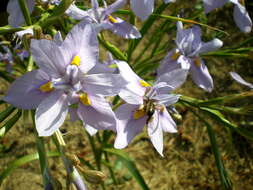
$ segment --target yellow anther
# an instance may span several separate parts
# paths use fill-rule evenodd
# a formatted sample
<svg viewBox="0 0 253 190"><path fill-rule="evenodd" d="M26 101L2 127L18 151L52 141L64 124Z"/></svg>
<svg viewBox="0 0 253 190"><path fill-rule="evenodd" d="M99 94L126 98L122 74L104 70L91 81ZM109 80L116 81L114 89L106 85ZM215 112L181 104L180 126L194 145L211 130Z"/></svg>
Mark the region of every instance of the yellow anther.
<svg viewBox="0 0 253 190"><path fill-rule="evenodd" d="M145 87L149 87L152 86L143 80L138 81L140 82L141 86Z"/></svg>
<svg viewBox="0 0 253 190"><path fill-rule="evenodd" d="M82 93L79 97L79 99L82 103L83 104L87 106L90 106L91 104L91 102L87 94L88 93Z"/></svg>
<svg viewBox="0 0 253 190"><path fill-rule="evenodd" d="M109 14L108 18L111 23L117 23L118 22L115 18L110 15Z"/></svg>
<svg viewBox="0 0 253 190"><path fill-rule="evenodd" d="M173 60L177 60L181 54L179 53L181 52L175 52L174 54L173 52L173 56L172 54L170 58Z"/></svg>
<svg viewBox="0 0 253 190"><path fill-rule="evenodd" d="M81 60L79 56L76 55L73 59L72 58L71 65L81 66L80 65Z"/></svg>
<svg viewBox="0 0 253 190"><path fill-rule="evenodd" d="M48 82L40 86L39 89L43 92L50 92L54 90L53 86L51 81Z"/></svg>
<svg viewBox="0 0 253 190"><path fill-rule="evenodd" d="M201 59L199 58L195 58L194 61L195 66L200 67L201 67Z"/></svg>
<svg viewBox="0 0 253 190"><path fill-rule="evenodd" d="M143 109L139 109L134 112L133 117L135 120L139 119L145 116L146 114L145 110L142 108Z"/></svg>

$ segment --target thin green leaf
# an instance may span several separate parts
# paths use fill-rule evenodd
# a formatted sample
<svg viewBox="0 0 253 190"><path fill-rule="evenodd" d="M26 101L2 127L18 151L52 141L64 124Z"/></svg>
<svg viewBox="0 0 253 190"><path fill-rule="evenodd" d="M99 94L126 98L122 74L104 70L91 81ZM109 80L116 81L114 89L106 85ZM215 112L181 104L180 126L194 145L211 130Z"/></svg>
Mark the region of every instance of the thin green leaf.
<svg viewBox="0 0 253 190"><path fill-rule="evenodd" d="M20 158L11 162L8 164L6 169L0 173L0 185L2 184L3 180L11 174L15 169L24 165L32 161L40 159L39 158L39 157L38 153L34 153L34 154L27 155ZM56 157L61 155L57 152L48 152L48 157Z"/></svg>
<svg viewBox="0 0 253 190"><path fill-rule="evenodd" d="M112 149L105 148L104 151L109 153L112 154L116 155L123 163L126 168L127 166L127 168L131 174L136 180L140 186L143 190L149 190L149 188L146 183L144 179L137 168L133 160L124 152L122 150Z"/></svg>
<svg viewBox="0 0 253 190"><path fill-rule="evenodd" d="M123 52L120 51L122 50L120 50L115 46L109 42L101 38L101 36L98 36L98 39L100 43L101 43L103 47L112 53L116 58L120 60L127 61L127 59Z"/></svg>
<svg viewBox="0 0 253 190"><path fill-rule="evenodd" d="M12 106L7 107L4 111L3 110L0 114L0 123L6 119L12 112L13 114L13 110L14 112L16 108Z"/></svg>
<svg viewBox="0 0 253 190"><path fill-rule="evenodd" d="M0 129L0 138L4 136L14 125L19 119L21 116L22 115L22 111L20 109L16 114L7 121Z"/></svg>
<svg viewBox="0 0 253 190"><path fill-rule="evenodd" d="M204 111L206 113L216 120L217 121L223 124L227 127L233 130L246 138L250 140L253 140L253 132L241 127L239 127L234 124L233 124L225 118L221 112L219 112L219 111L204 107L200 107L200 110Z"/></svg>

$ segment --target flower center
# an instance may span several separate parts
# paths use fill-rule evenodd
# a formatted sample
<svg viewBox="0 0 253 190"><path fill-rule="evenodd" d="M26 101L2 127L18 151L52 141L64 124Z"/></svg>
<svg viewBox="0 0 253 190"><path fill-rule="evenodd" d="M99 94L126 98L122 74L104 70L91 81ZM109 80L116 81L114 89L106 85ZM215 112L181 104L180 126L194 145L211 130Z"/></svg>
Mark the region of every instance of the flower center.
<svg viewBox="0 0 253 190"><path fill-rule="evenodd" d="M43 92L50 92L54 90L54 89L53 85L51 81L48 82L40 86L39 89Z"/></svg>
<svg viewBox="0 0 253 190"><path fill-rule="evenodd" d="M144 81L145 80L140 80L139 82L142 87L150 87L151 85Z"/></svg>
<svg viewBox="0 0 253 190"><path fill-rule="evenodd" d="M115 18L110 15L109 14L108 19L111 23L117 23L118 22Z"/></svg>
<svg viewBox="0 0 253 190"><path fill-rule="evenodd" d="M140 108L135 111L133 115L133 118L136 120L141 118L145 116L146 114L146 112L144 108L145 107L141 108Z"/></svg>
<svg viewBox="0 0 253 190"><path fill-rule="evenodd" d="M80 64L81 60L79 56L76 55L72 60L70 64L73 65L80 66Z"/></svg>
<svg viewBox="0 0 253 190"><path fill-rule="evenodd" d="M197 57L197 58L194 59L194 63L196 67L201 67L201 59Z"/></svg>
<svg viewBox="0 0 253 190"><path fill-rule="evenodd" d="M90 106L91 104L91 102L89 98L87 93L82 93L81 95L80 93L79 99L82 103L83 104L87 106Z"/></svg>
<svg viewBox="0 0 253 190"><path fill-rule="evenodd" d="M181 52L174 52L170 57L171 59L175 61L176 60L178 59L181 54L179 53Z"/></svg>

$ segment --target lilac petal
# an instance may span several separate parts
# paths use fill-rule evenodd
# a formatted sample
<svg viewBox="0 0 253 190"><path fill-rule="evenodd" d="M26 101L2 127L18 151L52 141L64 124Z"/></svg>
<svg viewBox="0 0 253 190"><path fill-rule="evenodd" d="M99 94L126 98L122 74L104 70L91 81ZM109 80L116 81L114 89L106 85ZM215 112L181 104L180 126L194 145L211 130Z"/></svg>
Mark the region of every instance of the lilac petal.
<svg viewBox="0 0 253 190"><path fill-rule="evenodd" d="M142 86L141 86L140 82L142 79L133 72L133 71L126 62L121 61L117 61L116 63L120 72L120 74L128 83L125 87L119 94L119 96L127 102L131 104L142 104L142 99L145 93L146 90L147 89ZM137 100L138 102L134 101Z"/></svg>
<svg viewBox="0 0 253 190"><path fill-rule="evenodd" d="M178 21L177 24L177 30L176 43L182 54L186 49L187 51L187 53L191 53L193 49L194 50L197 49L197 48L201 42L201 31L200 27L195 25L192 27L187 29L183 29L183 25L181 21Z"/></svg>
<svg viewBox="0 0 253 190"><path fill-rule="evenodd" d="M80 23L74 26L72 30L68 34L62 45L62 49L64 49L68 59L68 64L71 64L70 63L75 56L79 56L81 61L79 66L80 70L84 73L86 73L97 63L98 59L98 46L97 35L94 28L92 24L89 23L89 21L85 20Z"/></svg>
<svg viewBox="0 0 253 190"><path fill-rule="evenodd" d="M121 8L126 4L126 0L117 0L112 4L110 5L106 8L105 13L107 15L109 15L116 11L120 8Z"/></svg>
<svg viewBox="0 0 253 190"><path fill-rule="evenodd" d="M79 117L84 123L89 125L95 128L95 129L110 130L115 130L116 126L116 122L115 115L111 108L110 104L106 101L104 97L100 96L96 96L88 94L88 96L91 102L91 106L87 106L81 103L80 101L79 106L79 107L77 112Z"/></svg>
<svg viewBox="0 0 253 190"><path fill-rule="evenodd" d="M155 111L150 122L146 125L148 125L147 128L148 134L154 147L161 156L163 156L163 133L162 128L159 121L159 116L157 111Z"/></svg>
<svg viewBox="0 0 253 190"><path fill-rule="evenodd" d="M83 81L84 92L85 91L86 91L93 94L106 95L104 96L115 95L119 93L121 89L125 87L127 83L128 82L124 80L120 74L102 73L100 74L92 74L84 76Z"/></svg>
<svg viewBox="0 0 253 190"><path fill-rule="evenodd" d="M136 120L133 118L133 114L136 109L138 109L138 106L136 105L124 104L125 105L121 105L115 112L117 119L117 135L115 140L114 145L115 148L120 149L125 148L131 141L135 136L141 132L146 122L147 118L147 116L145 116L141 118Z"/></svg>
<svg viewBox="0 0 253 190"><path fill-rule="evenodd" d="M23 14L20 8L18 0L9 0L9 2L7 6L7 12L9 13L8 22L12 27L17 27L21 26L24 22L25 21L24 18ZM30 13L32 12L35 4L35 0L26 0L26 2L28 9Z"/></svg>
<svg viewBox="0 0 253 190"><path fill-rule="evenodd" d="M85 127L85 128L89 134L91 136L95 135L98 131L98 130L91 126L86 124Z"/></svg>
<svg viewBox="0 0 253 190"><path fill-rule="evenodd" d="M208 69L204 63L202 59L201 61L200 59L201 63L199 66L196 66L193 62L191 65L190 72L193 79L195 83L196 84L201 88L209 92L211 92L213 89L213 80L210 74L209 73Z"/></svg>
<svg viewBox="0 0 253 190"><path fill-rule="evenodd" d="M250 17L245 7L238 3L234 7L234 12L233 14L236 25L240 28L241 31L246 33L250 33L252 28L252 22Z"/></svg>
<svg viewBox="0 0 253 190"><path fill-rule="evenodd" d="M204 4L204 9L206 14L215 9L218 8L222 7L225 3L229 2L229 0L203 0Z"/></svg>
<svg viewBox="0 0 253 190"><path fill-rule="evenodd" d="M117 17L117 18L114 19L118 21L116 23L112 23L109 21L107 21L110 26L111 27L107 29L111 30L114 33L126 39L136 39L141 37L141 35L137 28L136 27L121 19Z"/></svg>
<svg viewBox="0 0 253 190"><path fill-rule="evenodd" d="M211 41L206 43L202 42L201 44L201 48L197 51L198 54L205 53L209 52L214 51L222 47L223 46L223 42L220 40L216 38Z"/></svg>
<svg viewBox="0 0 253 190"><path fill-rule="evenodd" d="M40 68L42 70L47 73L48 73L48 75L55 78L59 78L65 72L66 62L63 58L64 58L64 53L54 41L46 40L45 39L39 40L32 39L31 42L31 49L32 55L36 63Z"/></svg>
<svg viewBox="0 0 253 190"><path fill-rule="evenodd" d="M246 81L238 74L234 72L230 72L231 77L239 83L253 89L253 84Z"/></svg>
<svg viewBox="0 0 253 190"><path fill-rule="evenodd" d="M131 8L135 14L137 16L143 21L147 19L153 11L154 7L154 0L130 0L131 6Z"/></svg>
<svg viewBox="0 0 253 190"><path fill-rule="evenodd" d="M6 96L2 99L5 101L13 105L18 108L23 109L34 109L38 107L42 100L48 97L51 93L45 93L40 91L39 88L40 86L50 80L47 74L40 70L34 70L32 71L27 73L22 76L14 81L11 85L8 91Z"/></svg>
<svg viewBox="0 0 253 190"><path fill-rule="evenodd" d="M67 9L65 13L70 17L76 20L80 20L84 19L84 18L89 16L90 15L86 12L88 11L85 11L77 7L76 5L72 4L71 4L68 9Z"/></svg>
<svg viewBox="0 0 253 190"><path fill-rule="evenodd" d="M156 100L160 103L158 104L164 104L162 105L168 106L176 103L176 101L177 103L180 97L180 95L168 94L159 94L161 95L157 95L153 97L151 98L155 100Z"/></svg>
<svg viewBox="0 0 253 190"><path fill-rule="evenodd" d="M183 55L188 56L194 56L197 49L198 50L200 48L201 42L201 30L199 26L195 26L194 24L194 26L188 29L181 30L181 29L177 32L176 43L178 48Z"/></svg>
<svg viewBox="0 0 253 190"><path fill-rule="evenodd" d="M176 124L168 112L166 108L164 110L159 112L159 121L160 125L162 128L164 132L175 133L177 132L177 129Z"/></svg>
<svg viewBox="0 0 253 190"><path fill-rule="evenodd" d="M60 31L58 31L54 36L54 38L53 39L56 44L60 46L62 44L63 40L62 36Z"/></svg>
<svg viewBox="0 0 253 190"><path fill-rule="evenodd" d="M107 66L109 65L102 63L104 64L100 63L97 63L89 72L89 74L93 74L108 73L114 73L115 69L116 68L111 68Z"/></svg>
<svg viewBox="0 0 253 190"><path fill-rule="evenodd" d="M55 91L47 98L42 101L39 106L36 110L35 118L36 128L38 132L39 136L49 136L51 135L63 124L68 112L68 99L67 95L65 95L63 91Z"/></svg>
<svg viewBox="0 0 253 190"><path fill-rule="evenodd" d="M166 82L170 87L171 85L171 90L173 90L181 86L186 80L188 73L188 69L175 69L177 70L173 70L158 77L157 82L156 80L156 84L160 83L161 82Z"/></svg>

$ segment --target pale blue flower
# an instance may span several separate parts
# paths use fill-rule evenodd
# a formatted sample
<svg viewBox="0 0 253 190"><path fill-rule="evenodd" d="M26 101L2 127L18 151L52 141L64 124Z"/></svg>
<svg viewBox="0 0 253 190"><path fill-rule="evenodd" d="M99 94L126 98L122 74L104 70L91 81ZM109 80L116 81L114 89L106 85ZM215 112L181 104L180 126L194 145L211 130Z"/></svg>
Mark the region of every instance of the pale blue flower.
<svg viewBox="0 0 253 190"><path fill-rule="evenodd" d="M247 33L251 32L252 26L252 21L244 5L240 3L240 0L203 0L204 4L205 13L208 13L213 10L221 7L227 3L230 2L234 4L234 10L233 14L234 20L236 24L240 29L242 31L246 33Z"/></svg>
<svg viewBox="0 0 253 190"><path fill-rule="evenodd" d="M131 9L132 9L136 16L137 16L143 21L147 19L153 12L154 8L154 0L130 0ZM164 4L165 3L175 2L177 0L164 0Z"/></svg>
<svg viewBox="0 0 253 190"><path fill-rule="evenodd" d="M108 129L116 126L114 113L111 110L110 104L106 102L103 96L108 96L117 94L122 86L126 84L119 75L107 74L108 73L89 74L89 71L98 63L98 44L95 31L92 25L84 21L74 27L63 42L59 34L53 41L43 39L31 41L31 53L39 69L27 73L15 81L11 86L3 100L21 109L36 109L35 120L37 130L40 136L48 136L53 134L63 123L69 110L69 106L78 102L79 106L77 111L80 118L86 123L98 129Z"/></svg>
<svg viewBox="0 0 253 190"><path fill-rule="evenodd" d="M182 22L177 22L177 35L176 40L177 48L169 52L166 57L162 60L161 64L158 70L158 75L161 75L167 72L180 68L184 69L188 69L195 83L201 88L207 91L212 91L213 87L213 80L204 62L200 57L201 54L219 49L223 45L222 41L216 38L211 41L207 42L203 42L201 39L201 30L199 26L194 26L188 29L183 29L183 25Z"/></svg>
<svg viewBox="0 0 253 190"><path fill-rule="evenodd" d="M153 86L152 86L136 75L130 68L127 64L122 62L117 64L121 74L128 78L129 82L128 86L124 90L119 93L120 97L127 102L127 103L120 106L115 112L117 119L117 136L115 140L114 147L120 149L126 147L132 140L135 136L141 132L144 126L147 126L147 131L153 145L160 155L163 155L163 132L168 132L173 133L177 132L176 125L167 110L166 107L171 105L177 102L179 98L179 95L167 94L172 90L178 87L185 81L187 74L187 70L179 69L166 74L158 78Z"/></svg>

